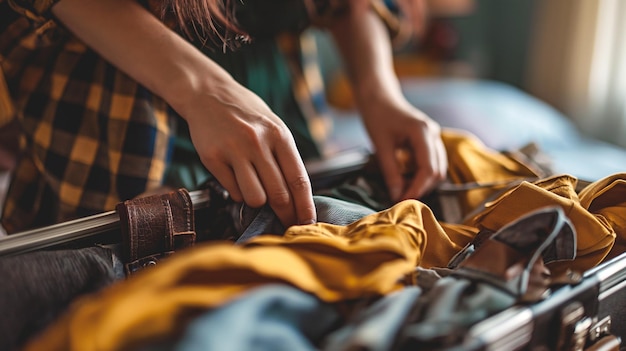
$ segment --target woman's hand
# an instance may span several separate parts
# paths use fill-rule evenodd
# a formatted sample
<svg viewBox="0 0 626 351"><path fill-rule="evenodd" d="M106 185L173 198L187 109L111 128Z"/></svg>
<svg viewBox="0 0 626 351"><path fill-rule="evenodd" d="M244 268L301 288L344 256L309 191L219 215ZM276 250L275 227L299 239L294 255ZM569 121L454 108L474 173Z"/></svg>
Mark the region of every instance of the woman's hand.
<svg viewBox="0 0 626 351"><path fill-rule="evenodd" d="M347 12L330 26L331 31L344 60L345 66L353 88L356 104L375 147L379 162L392 199L397 201L403 199L421 197L447 175L447 155L441 138L439 125L409 103L404 96L398 78L394 73L392 49L387 31L379 17L372 11L367 0L353 0ZM403 178L401 167L396 160L396 152L403 149L408 150L416 169L411 179Z"/></svg>
<svg viewBox="0 0 626 351"><path fill-rule="evenodd" d="M447 154L441 138L441 131L439 125L422 112L406 102L393 104L385 104L372 102L362 106L361 111L365 125L376 149L376 154L392 200L397 201L412 198L419 198L434 188L447 175ZM409 156L409 159L398 160L399 155Z"/></svg>
<svg viewBox="0 0 626 351"><path fill-rule="evenodd" d="M236 200L242 200L254 207L269 203L285 226L315 222L316 218L310 181L289 130L259 97L236 82L227 72L166 26L134 0L61 0L51 10L58 19L88 45L110 62L168 102L188 123L193 141L202 161Z"/></svg>
<svg viewBox="0 0 626 351"><path fill-rule="evenodd" d="M192 140L203 164L220 182L229 192L232 198L237 201L243 201L250 206L258 207L268 203L284 225L301 224L310 224L316 221L310 181L290 131L285 125L258 96L234 82L228 85L190 100L188 104L179 109L188 122Z"/></svg>

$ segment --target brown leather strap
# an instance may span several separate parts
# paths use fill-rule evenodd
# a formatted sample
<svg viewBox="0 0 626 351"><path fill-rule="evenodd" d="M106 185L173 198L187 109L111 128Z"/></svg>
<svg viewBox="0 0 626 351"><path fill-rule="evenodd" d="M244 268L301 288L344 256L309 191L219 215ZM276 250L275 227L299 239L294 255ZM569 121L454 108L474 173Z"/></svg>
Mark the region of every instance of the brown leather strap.
<svg viewBox="0 0 626 351"><path fill-rule="evenodd" d="M196 234L194 227L193 208L189 193L184 188L171 192L128 200L118 204L116 208L120 217L122 238L122 257L128 274L132 274L143 268L157 264L159 260L168 256L177 250L195 245Z"/></svg>

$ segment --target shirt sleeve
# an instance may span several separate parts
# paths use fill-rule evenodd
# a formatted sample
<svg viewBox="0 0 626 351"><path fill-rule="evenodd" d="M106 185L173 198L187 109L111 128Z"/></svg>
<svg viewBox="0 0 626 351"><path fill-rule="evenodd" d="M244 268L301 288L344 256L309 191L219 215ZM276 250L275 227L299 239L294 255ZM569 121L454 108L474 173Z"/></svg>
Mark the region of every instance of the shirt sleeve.
<svg viewBox="0 0 626 351"><path fill-rule="evenodd" d="M341 17L348 9L350 0L304 0L309 12L311 24L320 27L324 27L330 25L337 17ZM399 17L395 14L383 0L369 0L369 4L372 11L381 19L388 31L392 39L399 34L401 25Z"/></svg>
<svg viewBox="0 0 626 351"><path fill-rule="evenodd" d="M7 1L10 6L13 10L26 17L37 22L44 22L53 19L50 9L60 0L0 0L0 2Z"/></svg>

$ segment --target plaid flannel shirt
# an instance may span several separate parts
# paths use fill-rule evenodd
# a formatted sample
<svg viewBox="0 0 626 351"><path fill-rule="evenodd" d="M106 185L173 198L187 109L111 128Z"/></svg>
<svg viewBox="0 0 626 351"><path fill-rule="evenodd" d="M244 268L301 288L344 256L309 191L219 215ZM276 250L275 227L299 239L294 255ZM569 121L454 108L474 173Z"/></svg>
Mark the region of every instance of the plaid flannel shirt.
<svg viewBox="0 0 626 351"><path fill-rule="evenodd" d="M171 163L177 126L182 120L163 100L106 61L56 22L49 10L57 0L0 0L0 126L16 117L22 130L22 149L3 208L2 223L7 232L11 233L114 209L117 203L162 186L166 172ZM329 133L329 125L324 102L322 80L316 62L315 42L305 35L281 35L275 40L283 53L291 74L292 93L301 121L311 132L301 132L303 138L312 137L321 143ZM341 7L342 0L314 0L318 19L327 19ZM281 116L291 129L288 119L294 116Z"/></svg>
<svg viewBox="0 0 626 351"><path fill-rule="evenodd" d="M113 209L117 203L161 186L171 159L177 122L181 123L180 119L167 103L109 63L56 23L48 11L55 1L45 0L0 0L0 15L3 19L0 29L0 67L6 81L3 91L0 123L17 117L23 132L22 153L14 172L3 210L2 224L9 233L67 220ZM308 116L315 115L318 109L310 97L321 93L321 87L304 82L301 64L292 64L294 96ZM289 61L302 58L294 45L298 40L280 39L281 46L292 51L285 56Z"/></svg>
<svg viewBox="0 0 626 351"><path fill-rule="evenodd" d="M6 25L0 36L0 63L22 132L23 149L14 172L5 203L2 217L3 225L9 233L113 209L117 203L160 185L167 165L173 120L165 102L103 59L55 23L47 14L52 1L34 1L28 8L14 2L9 4L22 15ZM6 4L0 4L3 12L8 10Z"/></svg>

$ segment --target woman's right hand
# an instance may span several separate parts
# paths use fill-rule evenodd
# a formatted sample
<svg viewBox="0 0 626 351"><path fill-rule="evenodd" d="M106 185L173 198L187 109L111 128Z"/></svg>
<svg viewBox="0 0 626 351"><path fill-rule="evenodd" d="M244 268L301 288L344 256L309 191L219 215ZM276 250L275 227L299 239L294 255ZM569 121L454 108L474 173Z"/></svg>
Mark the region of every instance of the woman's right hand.
<svg viewBox="0 0 626 351"><path fill-rule="evenodd" d="M249 206L258 207L268 203L284 225L315 223L316 217L310 181L290 130L286 126L257 95L232 80L227 84L189 99L179 110L188 123L192 140L203 164L220 182L228 190L234 201L243 201Z"/></svg>
<svg viewBox="0 0 626 351"><path fill-rule="evenodd" d="M166 101L188 122L193 142L205 167L221 182L234 199L255 207L268 203L285 226L315 222L316 216L310 181L290 131L259 97L239 84L218 65L165 25L134 0L61 0L52 7L52 11L59 20L95 51Z"/></svg>

